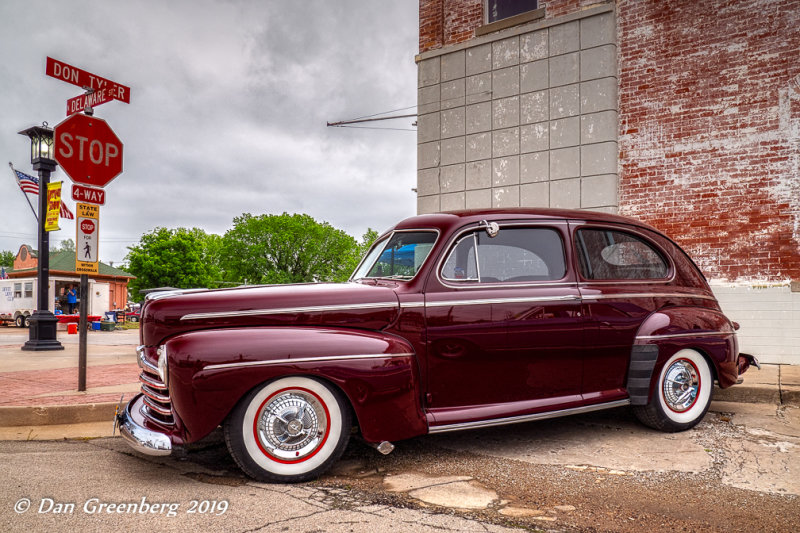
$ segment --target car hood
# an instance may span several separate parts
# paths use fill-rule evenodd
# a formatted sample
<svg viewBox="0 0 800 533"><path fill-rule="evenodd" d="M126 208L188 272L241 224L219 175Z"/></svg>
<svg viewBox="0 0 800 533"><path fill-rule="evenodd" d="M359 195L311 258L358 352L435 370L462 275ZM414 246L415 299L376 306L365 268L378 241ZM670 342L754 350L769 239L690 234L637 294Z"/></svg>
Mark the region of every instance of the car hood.
<svg viewBox="0 0 800 533"><path fill-rule="evenodd" d="M319 326L352 327L374 330L383 329L397 319L399 308L397 296L392 288L354 283L331 284L319 283L245 287L228 289L166 292L151 296L142 311L141 340L144 345L152 346L162 343L166 337L193 330L226 327L257 326Z"/></svg>

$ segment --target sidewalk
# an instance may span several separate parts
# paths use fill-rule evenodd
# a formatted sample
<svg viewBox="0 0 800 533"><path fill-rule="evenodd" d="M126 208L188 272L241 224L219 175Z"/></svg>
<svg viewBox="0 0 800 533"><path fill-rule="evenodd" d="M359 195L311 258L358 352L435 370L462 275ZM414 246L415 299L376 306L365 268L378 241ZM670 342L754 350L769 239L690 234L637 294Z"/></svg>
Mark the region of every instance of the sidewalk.
<svg viewBox="0 0 800 533"><path fill-rule="evenodd" d="M58 339L66 348L61 351L29 352L20 349L28 337L28 331L13 327L0 327L0 440L67 438L111 436L114 409L123 393L126 401L138 393L139 387L135 348L138 343L138 330L105 332L101 331L88 331L87 364L87 391L78 393L78 336L59 331ZM743 377L743 383L724 390L716 389L714 395L716 401L800 406L800 366L764 364L761 371L752 366Z"/></svg>
<svg viewBox="0 0 800 533"><path fill-rule="evenodd" d="M0 440L111 436L114 409L123 393L127 401L139 391L138 375L140 371L136 362L135 348L138 344L138 330L114 331L89 331L87 341L87 362L86 391L78 392L78 337L59 330L58 337L65 350L36 352L22 351L21 347L28 338L28 330L14 327L0 327Z"/></svg>

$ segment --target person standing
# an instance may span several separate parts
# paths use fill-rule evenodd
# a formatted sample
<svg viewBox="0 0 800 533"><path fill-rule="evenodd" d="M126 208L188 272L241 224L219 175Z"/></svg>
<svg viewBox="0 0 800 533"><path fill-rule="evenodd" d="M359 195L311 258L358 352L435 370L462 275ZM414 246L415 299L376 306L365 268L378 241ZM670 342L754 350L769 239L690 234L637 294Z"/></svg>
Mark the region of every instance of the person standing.
<svg viewBox="0 0 800 533"><path fill-rule="evenodd" d="M77 302L77 293L74 285L72 285L67 295L67 300L68 310L70 315L74 314L74 312Z"/></svg>

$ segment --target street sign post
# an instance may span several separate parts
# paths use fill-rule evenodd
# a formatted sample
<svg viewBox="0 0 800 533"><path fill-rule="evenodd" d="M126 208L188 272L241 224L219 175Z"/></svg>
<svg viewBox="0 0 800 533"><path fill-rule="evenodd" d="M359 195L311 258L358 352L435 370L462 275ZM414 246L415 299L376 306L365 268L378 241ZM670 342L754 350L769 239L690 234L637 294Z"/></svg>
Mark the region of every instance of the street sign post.
<svg viewBox="0 0 800 533"><path fill-rule="evenodd" d="M81 184L102 188L122 172L123 144L104 120L82 114L75 114L67 118L54 128L55 144L55 158L72 181Z"/></svg>
<svg viewBox="0 0 800 533"><path fill-rule="evenodd" d="M99 264L98 254L99 232L99 206L91 204L81 203L77 203L76 226L76 272L80 274L90 274L97 275Z"/></svg>
<svg viewBox="0 0 800 533"><path fill-rule="evenodd" d="M105 191L101 189L122 172L123 145L105 121L92 117L92 107L114 99L130 104L130 88L47 56L46 65L46 75L72 84L84 89L86 93L67 101L67 118L53 129L55 158L73 182L72 197L77 201L76 240L76 272L80 274L79 365L78 391L86 391L87 343L87 320L89 293L88 274L98 275L99 269L99 205L105 204Z"/></svg>

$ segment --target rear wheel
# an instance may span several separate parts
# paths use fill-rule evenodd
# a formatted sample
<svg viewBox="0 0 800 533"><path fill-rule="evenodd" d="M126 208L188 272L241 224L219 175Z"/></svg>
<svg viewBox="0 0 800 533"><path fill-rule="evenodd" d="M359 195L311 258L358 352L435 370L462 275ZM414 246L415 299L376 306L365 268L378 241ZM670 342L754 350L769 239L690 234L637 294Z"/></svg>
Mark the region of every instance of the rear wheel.
<svg viewBox="0 0 800 533"><path fill-rule="evenodd" d="M664 431L671 432L686 430L696 425L705 415L710 405L713 385L711 369L706 359L697 351L685 349L679 351L666 362L659 375L656 389L647 405L634 407L634 413L641 422L650 427Z"/></svg>
<svg viewBox="0 0 800 533"><path fill-rule="evenodd" d="M349 407L338 391L318 380L300 376L277 379L253 390L240 401L225 423L225 438L231 454L244 472L253 478L265 481L294 482L305 481L319 476L331 466L342 454L349 440L351 419Z"/></svg>

